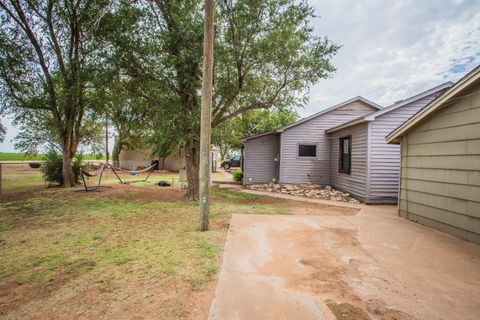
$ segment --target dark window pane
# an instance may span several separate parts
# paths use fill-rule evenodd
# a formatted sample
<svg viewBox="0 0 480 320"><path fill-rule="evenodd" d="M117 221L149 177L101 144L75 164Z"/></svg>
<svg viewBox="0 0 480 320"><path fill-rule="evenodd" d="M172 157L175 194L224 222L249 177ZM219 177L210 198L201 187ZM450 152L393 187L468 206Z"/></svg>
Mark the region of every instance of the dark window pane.
<svg viewBox="0 0 480 320"><path fill-rule="evenodd" d="M316 145L299 145L299 148L298 153L299 157L316 157Z"/></svg>
<svg viewBox="0 0 480 320"><path fill-rule="evenodd" d="M339 172L348 173L350 173L351 169L351 137L343 137L345 138L340 138L340 143L339 148L340 146L339 163Z"/></svg>

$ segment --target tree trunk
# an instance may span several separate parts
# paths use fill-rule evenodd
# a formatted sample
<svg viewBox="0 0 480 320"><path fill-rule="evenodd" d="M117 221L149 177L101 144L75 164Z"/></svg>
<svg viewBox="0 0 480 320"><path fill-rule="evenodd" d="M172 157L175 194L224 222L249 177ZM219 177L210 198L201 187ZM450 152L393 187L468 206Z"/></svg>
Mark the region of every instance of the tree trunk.
<svg viewBox="0 0 480 320"><path fill-rule="evenodd" d="M198 200L199 188L199 146L198 141L193 138L190 138L184 148L186 169L187 178L188 186L188 190L186 196L189 200Z"/></svg>
<svg viewBox="0 0 480 320"><path fill-rule="evenodd" d="M63 186L66 187L71 187L76 186L76 181L72 166L72 158L69 151L64 149L63 154L62 174L63 180Z"/></svg>
<svg viewBox="0 0 480 320"><path fill-rule="evenodd" d="M220 154L220 160L223 161L224 161L227 154L229 150L228 147L224 147L220 146L219 148Z"/></svg>
<svg viewBox="0 0 480 320"><path fill-rule="evenodd" d="M119 155L121 150L120 149L120 144L119 140L120 139L116 140L114 146L112 154L112 161L117 162L118 164L119 159Z"/></svg>

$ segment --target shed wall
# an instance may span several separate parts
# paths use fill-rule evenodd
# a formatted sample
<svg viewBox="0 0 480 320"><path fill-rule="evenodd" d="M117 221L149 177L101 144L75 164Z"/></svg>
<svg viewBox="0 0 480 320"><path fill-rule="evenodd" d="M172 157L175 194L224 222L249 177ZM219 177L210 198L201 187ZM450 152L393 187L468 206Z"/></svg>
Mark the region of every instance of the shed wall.
<svg viewBox="0 0 480 320"><path fill-rule="evenodd" d="M433 115L422 124L408 132L401 142L402 166L399 214L416 222L450 233L467 240L480 244L480 94L470 95L466 92L463 98ZM479 86L474 90L478 92Z"/></svg>
<svg viewBox="0 0 480 320"><path fill-rule="evenodd" d="M307 121L291 128L285 130L282 134L280 173L280 183L307 183L330 184L330 142L329 137L325 134L325 130L367 114L377 110L371 106L360 101L356 101ZM316 144L317 148L317 156L314 158L308 158L298 157L298 144Z"/></svg>
<svg viewBox="0 0 480 320"><path fill-rule="evenodd" d="M271 134L247 140L244 145L244 175L243 182L244 184L265 183L272 182L272 180L276 178L277 172L277 163L275 160L279 154L279 135L275 134Z"/></svg>
<svg viewBox="0 0 480 320"><path fill-rule="evenodd" d="M152 148L148 148L144 149L122 149L119 154L119 166L128 169L135 167L151 166L151 160L159 160L159 169L164 170L177 171L181 169L185 166L183 157L181 153L172 154L165 157L152 157Z"/></svg>

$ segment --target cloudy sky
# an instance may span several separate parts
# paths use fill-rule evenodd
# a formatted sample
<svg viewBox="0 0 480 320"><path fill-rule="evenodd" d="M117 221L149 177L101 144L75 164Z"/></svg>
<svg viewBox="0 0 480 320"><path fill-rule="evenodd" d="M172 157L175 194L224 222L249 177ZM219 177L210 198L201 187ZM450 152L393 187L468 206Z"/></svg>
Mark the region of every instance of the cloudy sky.
<svg viewBox="0 0 480 320"><path fill-rule="evenodd" d="M447 81L456 81L480 63L480 0L404 0L400 1L370 0L359 1L347 0L310 0L311 5L315 7L317 16L312 22L318 35L327 35L329 39L343 46L333 61L338 71L330 78L320 81L311 91L311 101L305 109L300 111L301 116L307 116L324 108L360 95L384 106L415 94ZM5 118L1 120L8 125L9 129L4 143L0 144L0 152L13 151L13 144L9 141L17 134Z"/></svg>
<svg viewBox="0 0 480 320"><path fill-rule="evenodd" d="M310 3L315 7L318 17L313 21L316 31L343 46L333 61L338 71L331 78L320 81L311 91L311 100L308 106L300 112L302 116L311 114L324 108L355 96L360 95L384 106L428 89L444 82L457 80L480 63L480 0L409 0L395 1L373 0L356 1L342 0L331 1L319 0L311 0Z"/></svg>

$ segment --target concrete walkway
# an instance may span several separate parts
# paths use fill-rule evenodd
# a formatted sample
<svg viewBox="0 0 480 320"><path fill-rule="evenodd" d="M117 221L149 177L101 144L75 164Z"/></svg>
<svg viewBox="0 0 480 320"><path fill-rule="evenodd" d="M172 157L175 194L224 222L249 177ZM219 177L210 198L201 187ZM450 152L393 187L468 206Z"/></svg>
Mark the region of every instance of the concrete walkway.
<svg viewBox="0 0 480 320"><path fill-rule="evenodd" d="M366 319L480 319L480 247L445 234L397 217L393 206L361 206L361 210L356 216L290 216L234 215L231 222L215 296L210 309L209 319Z"/></svg>

